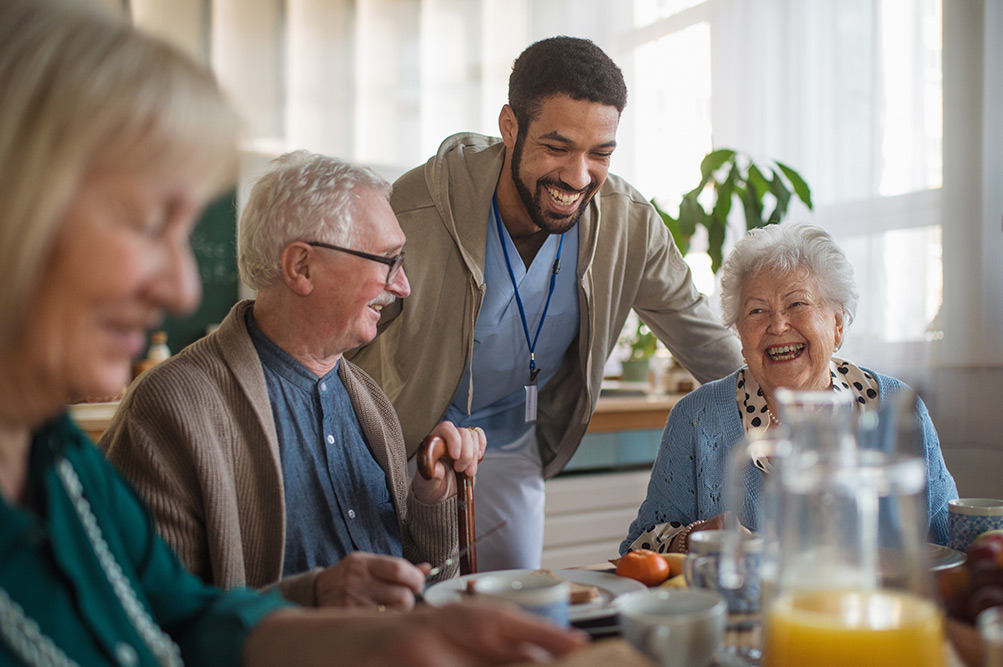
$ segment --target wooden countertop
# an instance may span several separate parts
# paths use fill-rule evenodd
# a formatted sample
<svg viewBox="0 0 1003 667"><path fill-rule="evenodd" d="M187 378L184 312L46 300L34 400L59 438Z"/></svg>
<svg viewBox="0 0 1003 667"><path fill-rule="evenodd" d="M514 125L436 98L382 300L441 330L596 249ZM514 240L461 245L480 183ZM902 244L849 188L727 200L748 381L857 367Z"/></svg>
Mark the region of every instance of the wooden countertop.
<svg viewBox="0 0 1003 667"><path fill-rule="evenodd" d="M597 433L644 429L662 429L671 409L684 394L665 394L661 395L629 396L601 396L588 429L588 433ZM108 426L119 405L118 401L102 403L84 403L70 406L69 411L76 423L96 441Z"/></svg>
<svg viewBox="0 0 1003 667"><path fill-rule="evenodd" d="M82 403L69 406L69 414L79 427L95 442L97 441L108 427L119 405L119 401L98 403Z"/></svg>
<svg viewBox="0 0 1003 667"><path fill-rule="evenodd" d="M660 394L634 397L601 396L597 404L596 410L589 425L587 433L598 433L628 430L651 429L662 429L665 425L670 409L686 394Z"/></svg>

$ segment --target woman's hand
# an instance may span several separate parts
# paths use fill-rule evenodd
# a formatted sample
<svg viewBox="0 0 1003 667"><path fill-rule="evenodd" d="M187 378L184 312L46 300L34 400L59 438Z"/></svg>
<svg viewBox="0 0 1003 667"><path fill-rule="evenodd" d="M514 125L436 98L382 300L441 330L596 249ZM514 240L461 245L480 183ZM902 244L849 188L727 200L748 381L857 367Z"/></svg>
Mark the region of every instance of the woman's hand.
<svg viewBox="0 0 1003 667"><path fill-rule="evenodd" d="M688 553L688 547L689 537L692 533L707 530L717 530L726 528L731 522L731 512L726 512L709 519L695 522L691 524L683 531L674 536L670 543L670 551L682 553ZM751 531L739 523L740 531L751 535Z"/></svg>

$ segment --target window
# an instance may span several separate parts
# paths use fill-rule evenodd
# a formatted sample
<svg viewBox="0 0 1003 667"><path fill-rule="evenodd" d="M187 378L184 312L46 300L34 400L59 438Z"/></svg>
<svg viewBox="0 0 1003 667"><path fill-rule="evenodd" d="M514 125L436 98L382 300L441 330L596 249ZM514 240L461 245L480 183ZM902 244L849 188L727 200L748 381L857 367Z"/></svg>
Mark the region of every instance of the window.
<svg viewBox="0 0 1003 667"><path fill-rule="evenodd" d="M897 346L936 342L944 336L940 306L945 291L944 262L958 262L960 255L944 249L943 0L774 0L768 3L737 0L331 0L129 0L135 19L192 50L204 52L247 118L250 174L269 156L292 148L308 148L371 164L391 179L426 160L449 133L469 130L496 135L498 110L505 101L510 63L529 42L557 33L593 38L622 66L631 92L611 168L670 209L699 181L699 159L713 147L733 147L760 157L777 158L799 169L813 189L816 211L795 210L789 219L815 222L833 232L855 260L862 294L860 312L846 343L847 355L866 363L871 358L887 359ZM689 258L699 287L711 295L715 288L706 257L693 252ZM744 223L736 219L728 243L744 234Z"/></svg>

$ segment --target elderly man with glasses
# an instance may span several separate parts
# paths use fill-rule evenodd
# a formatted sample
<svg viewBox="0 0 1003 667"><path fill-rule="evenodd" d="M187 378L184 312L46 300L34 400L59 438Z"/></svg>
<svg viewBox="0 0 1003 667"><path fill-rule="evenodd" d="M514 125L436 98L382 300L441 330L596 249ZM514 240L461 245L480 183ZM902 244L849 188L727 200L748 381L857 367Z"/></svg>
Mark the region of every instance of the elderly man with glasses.
<svg viewBox="0 0 1003 667"><path fill-rule="evenodd" d="M140 377L132 385L100 445L152 508L159 530L193 572L216 586L277 587L286 598L305 604L411 608L431 566L457 554L456 479L439 462L436 479L409 478L401 428L390 401L371 378L341 355L374 339L381 309L411 292L402 264L406 239L388 202L390 184L372 172L334 159L299 151L278 158L253 188L239 224L239 267L242 280L257 291L256 300L237 303L216 331ZM486 444L483 431L441 422L430 433L444 438L455 471L473 476ZM455 575L455 565L440 575Z"/></svg>

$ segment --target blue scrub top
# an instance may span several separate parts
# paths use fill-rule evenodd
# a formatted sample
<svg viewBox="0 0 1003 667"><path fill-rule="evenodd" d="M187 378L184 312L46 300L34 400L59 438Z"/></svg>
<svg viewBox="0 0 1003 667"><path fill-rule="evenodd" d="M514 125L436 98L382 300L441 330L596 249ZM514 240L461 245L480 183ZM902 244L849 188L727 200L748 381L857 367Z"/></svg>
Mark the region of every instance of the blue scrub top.
<svg viewBox="0 0 1003 667"><path fill-rule="evenodd" d="M484 275L486 292L475 326L472 365L474 385L471 415L466 412L471 366L466 369L444 418L460 426L479 426L485 430L489 449L513 443L533 427L532 423L525 423L525 387L529 379L529 349L499 235L494 210L489 213ZM535 348L535 359L539 373L536 384L541 388L556 374L570 345L579 333L579 316L577 266L579 241L577 227L565 234L556 286ZM524 307L531 340L535 336L547 298L552 270L561 238L558 234L549 236L527 269L506 229L502 224L503 236Z"/></svg>

